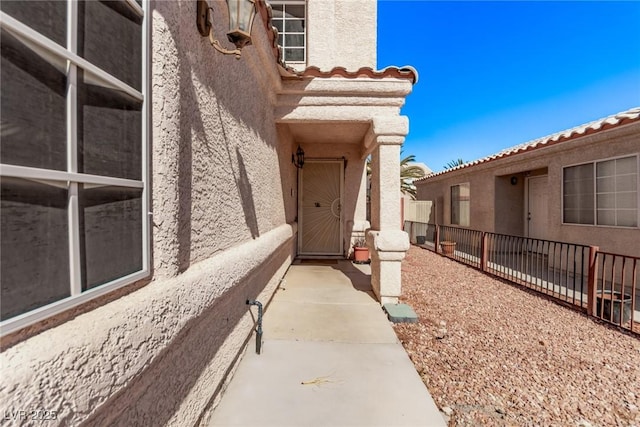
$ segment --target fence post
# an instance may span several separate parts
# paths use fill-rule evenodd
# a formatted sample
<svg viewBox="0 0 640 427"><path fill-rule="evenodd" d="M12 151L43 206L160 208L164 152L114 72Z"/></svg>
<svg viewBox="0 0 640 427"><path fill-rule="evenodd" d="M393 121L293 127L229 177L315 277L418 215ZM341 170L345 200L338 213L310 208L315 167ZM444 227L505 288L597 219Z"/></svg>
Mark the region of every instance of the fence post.
<svg viewBox="0 0 640 427"><path fill-rule="evenodd" d="M488 238L487 233L483 232L482 231L481 246L481 260L480 265L481 271L486 272L487 270L488 253L487 236Z"/></svg>
<svg viewBox="0 0 640 427"><path fill-rule="evenodd" d="M589 259L588 282L587 307L587 311L589 315L597 317L596 308L597 289L596 285L597 275L597 254L599 250L599 246L589 246Z"/></svg>
<svg viewBox="0 0 640 427"><path fill-rule="evenodd" d="M435 252L437 253L441 252L439 251L440 231L440 227L437 223L436 225L435 230L435 239L434 237L435 243Z"/></svg>

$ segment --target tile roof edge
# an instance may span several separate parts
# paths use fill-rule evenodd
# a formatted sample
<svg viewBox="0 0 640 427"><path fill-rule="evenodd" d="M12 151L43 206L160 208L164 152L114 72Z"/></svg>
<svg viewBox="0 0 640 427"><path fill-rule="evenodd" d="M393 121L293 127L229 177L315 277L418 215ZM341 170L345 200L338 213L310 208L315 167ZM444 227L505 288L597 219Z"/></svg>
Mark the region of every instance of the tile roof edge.
<svg viewBox="0 0 640 427"><path fill-rule="evenodd" d="M631 123L640 121L640 107L634 107L630 109L565 130L504 149L497 153L448 169L427 175L423 178L414 181L414 184L455 171L463 169L507 157L569 141L579 137L607 130Z"/></svg>
<svg viewBox="0 0 640 427"><path fill-rule="evenodd" d="M286 65L283 59L282 51L277 42L279 31L272 25L273 11L271 5L265 0L256 0L256 4L257 12L261 15L271 47L274 58L282 78L288 78L319 77L324 78L334 77L338 76L348 78L356 78L362 76L366 76L372 78L384 78L393 77L401 79L410 79L412 84L416 84L418 80L418 71L413 67L408 65L400 67L394 66L388 66L381 70L375 70L370 67L362 67L355 71L348 71L346 68L337 66L328 71L321 71L320 68L313 66L307 68L303 71L298 71L291 67Z"/></svg>

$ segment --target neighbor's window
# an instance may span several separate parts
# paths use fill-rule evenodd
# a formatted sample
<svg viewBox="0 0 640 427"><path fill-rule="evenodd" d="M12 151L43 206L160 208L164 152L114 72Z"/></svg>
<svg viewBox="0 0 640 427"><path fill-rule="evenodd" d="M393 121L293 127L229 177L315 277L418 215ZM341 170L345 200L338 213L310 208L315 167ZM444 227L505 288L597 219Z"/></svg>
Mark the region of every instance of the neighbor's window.
<svg viewBox="0 0 640 427"><path fill-rule="evenodd" d="M638 155L583 164L564 168L563 173L563 223L598 225L629 227L637 227L639 206L638 199Z"/></svg>
<svg viewBox="0 0 640 427"><path fill-rule="evenodd" d="M4 0L0 2L1 28L1 121L0 150L1 198L0 309L3 334L75 305L147 275L147 201L143 162L145 158L144 128L146 121L143 32L145 11L138 3L125 0L108 2L51 0L34 2Z"/></svg>
<svg viewBox="0 0 640 427"><path fill-rule="evenodd" d="M284 61L292 63L301 63L306 61L306 24L306 6L304 1L296 0L288 1L270 1L273 12L273 25L278 29L278 43L282 48Z"/></svg>
<svg viewBox="0 0 640 427"><path fill-rule="evenodd" d="M470 186L468 182L463 184L455 185L451 187L451 225L470 226Z"/></svg>

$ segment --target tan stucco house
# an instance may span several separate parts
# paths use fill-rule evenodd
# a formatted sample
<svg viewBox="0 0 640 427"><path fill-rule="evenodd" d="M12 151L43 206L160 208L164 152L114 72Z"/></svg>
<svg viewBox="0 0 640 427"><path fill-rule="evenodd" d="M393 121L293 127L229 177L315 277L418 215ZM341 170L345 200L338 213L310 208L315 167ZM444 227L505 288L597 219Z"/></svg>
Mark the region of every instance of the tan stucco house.
<svg viewBox="0 0 640 427"><path fill-rule="evenodd" d="M428 176L415 182L419 200L434 201L430 222L504 234L598 246L603 251L640 256L640 164L640 108L634 108L627 111L510 148L496 154Z"/></svg>
<svg viewBox="0 0 640 427"><path fill-rule="evenodd" d="M408 119L399 112L418 77L414 69L391 67L376 71L376 0L256 1L256 17L250 34L252 43L242 49L240 59L218 52L211 43L214 38L233 51L224 34L229 31L227 2L210 0L205 10L212 22L212 37L203 37L196 23L197 1L74 1L47 2L1 1L0 6L2 55L1 150L2 198L0 408L4 414L40 409L57 413L49 425L195 425L208 411L242 351L254 325L245 300L268 301L295 257L349 257L352 240L366 235L372 256L372 286L381 303L397 301L400 291L400 263L408 247L408 236L400 230L399 179L400 147L408 131ZM366 157L372 156L371 222L366 219ZM297 149L305 153L303 165Z"/></svg>

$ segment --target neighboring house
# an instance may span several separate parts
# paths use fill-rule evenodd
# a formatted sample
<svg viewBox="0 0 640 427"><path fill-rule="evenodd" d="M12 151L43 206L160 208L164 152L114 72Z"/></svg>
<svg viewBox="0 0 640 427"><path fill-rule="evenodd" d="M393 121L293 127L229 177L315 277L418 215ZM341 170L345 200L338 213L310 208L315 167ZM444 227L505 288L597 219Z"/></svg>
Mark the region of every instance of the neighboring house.
<svg viewBox="0 0 640 427"><path fill-rule="evenodd" d="M431 219L443 225L450 225L505 234L599 246L604 251L640 256L639 198L640 124L640 108L635 108L618 114L504 150L499 153L441 172L433 174L415 182L419 200L434 200L436 207Z"/></svg>
<svg viewBox="0 0 640 427"><path fill-rule="evenodd" d="M408 131L408 119L399 113L418 76L413 69L392 67L376 72L376 0L320 0L273 2L273 8L258 0L251 45L244 48L240 60L218 53L196 27L196 1L45 2L1 1L0 6L2 56L1 145L2 204L1 209L1 325L2 335L0 407L4 415L34 410L56 411L57 425L196 425L207 412L223 386L254 326L245 301L256 298L267 303L294 257L347 257L352 239L366 232L372 256L372 286L381 303L397 301L400 290L400 262L408 248L408 237L400 230L399 179L400 147ZM209 1L215 37L229 48L226 1ZM373 158L371 224L366 221L366 157ZM292 163L299 146L305 155L302 169ZM282 54L296 69L281 63Z"/></svg>

